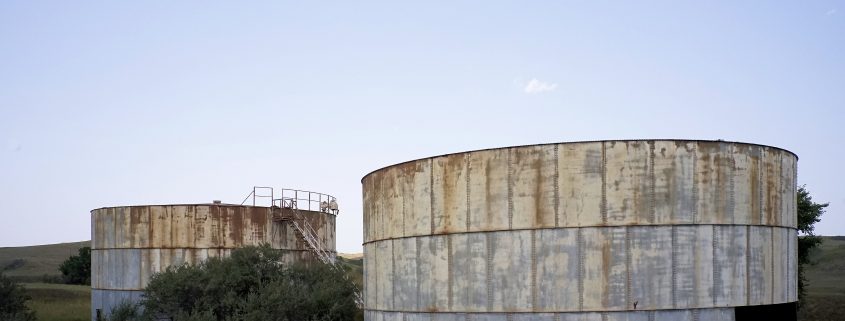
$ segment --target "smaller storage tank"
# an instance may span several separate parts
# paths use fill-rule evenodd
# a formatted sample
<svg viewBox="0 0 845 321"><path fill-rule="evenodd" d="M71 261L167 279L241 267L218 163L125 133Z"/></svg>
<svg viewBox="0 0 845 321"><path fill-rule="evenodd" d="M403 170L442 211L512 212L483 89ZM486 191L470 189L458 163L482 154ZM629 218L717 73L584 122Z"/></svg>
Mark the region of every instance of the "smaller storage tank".
<svg viewBox="0 0 845 321"><path fill-rule="evenodd" d="M282 251L283 263L310 262L319 259L318 253L334 258L336 254L335 245L336 216L337 212L327 208L321 209L321 202L330 203L336 199L330 195L314 192L283 189L281 198L275 198L271 188L256 188L244 202L252 198L251 205L224 204L218 201L206 204L147 205L108 207L91 210L92 249L91 254L92 320L96 320L98 314L107 315L114 306L123 301L138 302L144 289L154 274L165 270L168 266L186 263L193 264L211 257L228 256L232 250L243 246L267 244ZM300 236L290 219L294 214L301 219L300 224L307 225L316 244L310 244ZM257 203L267 203L268 206L256 206Z"/></svg>

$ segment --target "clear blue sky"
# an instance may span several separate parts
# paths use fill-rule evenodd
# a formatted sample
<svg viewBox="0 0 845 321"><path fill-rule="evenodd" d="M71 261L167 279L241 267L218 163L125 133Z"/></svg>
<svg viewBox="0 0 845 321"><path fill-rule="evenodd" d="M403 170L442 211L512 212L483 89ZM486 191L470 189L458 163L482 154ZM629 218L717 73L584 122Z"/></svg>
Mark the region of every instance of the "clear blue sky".
<svg viewBox="0 0 845 321"><path fill-rule="evenodd" d="M338 196L342 212L338 220L338 250L360 252L362 230L360 177L379 167L411 159L478 148L578 140L638 138L722 139L767 144L789 149L799 155L799 183L807 185L815 199L832 203L816 230L823 235L845 235L842 161L845 157L845 3L833 1L701 1L455 2L316 2L116 1L1 1L0 18L0 247L84 240L90 237L89 210L104 206L212 201L240 202L254 184L317 190Z"/></svg>

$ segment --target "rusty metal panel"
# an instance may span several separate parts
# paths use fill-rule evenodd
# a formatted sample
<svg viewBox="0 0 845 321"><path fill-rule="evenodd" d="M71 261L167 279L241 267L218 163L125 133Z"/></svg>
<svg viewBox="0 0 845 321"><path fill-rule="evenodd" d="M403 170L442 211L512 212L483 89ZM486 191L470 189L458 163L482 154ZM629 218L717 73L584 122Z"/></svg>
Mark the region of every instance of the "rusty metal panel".
<svg viewBox="0 0 845 321"><path fill-rule="evenodd" d="M394 263L393 254L392 241L388 240L388 241L375 242L375 255L383 259L376 261L376 283L377 303L376 308L384 310L388 310L393 309L393 283L393 275L394 277L393 268Z"/></svg>
<svg viewBox="0 0 845 321"><path fill-rule="evenodd" d="M559 146L558 174L559 190L559 226L591 226L603 224L602 214L603 202L602 194L604 175L604 151L601 143L580 143L578 144L563 144Z"/></svg>
<svg viewBox="0 0 845 321"><path fill-rule="evenodd" d="M400 312L385 311L380 318L380 320L387 321L404 321L403 318L403 314Z"/></svg>
<svg viewBox="0 0 845 321"><path fill-rule="evenodd" d="M463 154L435 158L432 162L433 168L432 194L433 234L443 234L467 231L468 202L467 161Z"/></svg>
<svg viewBox="0 0 845 321"><path fill-rule="evenodd" d="M375 178L379 173L373 173L369 179L362 180L362 189L363 207L362 211L363 223L363 232L362 236L364 243L374 240L372 233L373 231L371 226L374 220L373 217L375 209L374 209L376 202L374 201L373 188Z"/></svg>
<svg viewBox="0 0 845 321"><path fill-rule="evenodd" d="M511 315L511 320L516 321L558 321L554 313L515 313Z"/></svg>
<svg viewBox="0 0 845 321"><path fill-rule="evenodd" d="M605 174L606 212L604 223L610 225L646 224L654 222L651 216L653 212L650 209L652 199L651 182L649 177L650 161L650 145L643 142L607 142L605 146Z"/></svg>
<svg viewBox="0 0 845 321"><path fill-rule="evenodd" d="M557 183L555 174L556 162L556 149L551 146L532 146L528 147L511 149L510 153L511 161L511 172L512 225L513 229L552 227L556 227L556 217L555 192Z"/></svg>
<svg viewBox="0 0 845 321"><path fill-rule="evenodd" d="M686 142L656 141L654 145L654 149L651 153L653 159L651 172L653 176L654 194L654 223L661 224L689 224L693 222L694 194L694 179L695 143Z"/></svg>
<svg viewBox="0 0 845 321"><path fill-rule="evenodd" d="M731 178L733 174L733 161L729 153L730 146L717 142L698 142L697 147L696 170L695 168L697 197L696 212L697 216L694 223L715 224L732 222L733 216L733 207L730 201L734 187L731 183Z"/></svg>
<svg viewBox="0 0 845 321"><path fill-rule="evenodd" d="M536 255L536 280L534 281L537 286L537 305L533 310L538 311L579 311L579 272L580 260L577 235L577 229L544 229L536 231Z"/></svg>
<svg viewBox="0 0 845 321"><path fill-rule="evenodd" d="M795 158L788 154L781 151L781 178L780 191L783 196L782 197L781 205L782 225L790 227L797 228L797 186L795 168Z"/></svg>
<svg viewBox="0 0 845 321"><path fill-rule="evenodd" d="M626 294L627 275L626 232L625 227L614 227L610 228L582 228L583 274L583 301L582 310L618 310L625 309L627 305Z"/></svg>
<svg viewBox="0 0 845 321"><path fill-rule="evenodd" d="M628 228L630 254L629 267L630 296L628 302L638 302L637 309L673 309L673 283L672 226L636 226Z"/></svg>
<svg viewBox="0 0 845 321"><path fill-rule="evenodd" d="M431 207L432 203L431 196L431 181L432 171L430 162L425 161L402 165L404 175L402 180L404 200L405 216L405 223L404 227L405 235L427 235L431 233L431 215L432 211Z"/></svg>
<svg viewBox="0 0 845 321"><path fill-rule="evenodd" d="M447 236L430 236L417 238L418 270L418 277L419 287L418 297L420 310L428 312L444 311L448 309L449 297L448 259ZM387 261L390 257L382 257Z"/></svg>
<svg viewBox="0 0 845 321"><path fill-rule="evenodd" d="M376 269L379 256L375 255L375 243L363 244L363 251L365 259L363 261L364 269L363 282L364 290L363 295L366 307L377 307L377 290L376 277L377 273Z"/></svg>
<svg viewBox="0 0 845 321"><path fill-rule="evenodd" d="M492 232L487 234L491 249L489 254L492 265L489 285L492 290L492 306L487 309L491 311L524 311L532 305L532 277L531 273L532 261L532 230L524 230L522 231L514 231Z"/></svg>
<svg viewBox="0 0 845 321"><path fill-rule="evenodd" d="M716 309L705 309L697 310L697 320L702 321L735 321L735 316L734 309L730 308L718 308Z"/></svg>
<svg viewBox="0 0 845 321"><path fill-rule="evenodd" d="M506 229L510 226L509 211L508 185L509 167L509 153L507 149L475 152L470 154L469 158L470 194L470 231L485 231Z"/></svg>
<svg viewBox="0 0 845 321"><path fill-rule="evenodd" d="M560 313L558 316L560 321L606 321L607 316L603 316L603 313L591 312L586 312L584 313Z"/></svg>
<svg viewBox="0 0 845 321"><path fill-rule="evenodd" d="M747 304L747 283L746 277L747 267L746 267L748 231L747 226L729 226L714 226L714 287L715 291L714 296L716 306L735 306Z"/></svg>
<svg viewBox="0 0 845 321"><path fill-rule="evenodd" d="M772 238L773 254L773 280L787 280L788 276L788 258L789 254L788 249L788 233L787 229L779 228L773 228ZM782 282L775 281L773 287L773 299L775 304L788 302L788 282Z"/></svg>
<svg viewBox="0 0 845 321"><path fill-rule="evenodd" d="M787 275L787 302L793 302L798 300L797 291L797 240L797 233L795 230L784 228L783 231L785 231L788 242L788 247L787 252L788 256L787 261L788 266Z"/></svg>
<svg viewBox="0 0 845 321"><path fill-rule="evenodd" d="M782 153L778 150L771 148L765 148L763 154L763 224L777 226L782 224L782 217L781 208L783 195L781 193L781 179L783 178L781 162Z"/></svg>
<svg viewBox="0 0 845 321"><path fill-rule="evenodd" d="M99 248L114 248L115 246L114 218L115 214L115 209L112 208L105 211L100 219L103 233L101 234L102 238Z"/></svg>
<svg viewBox="0 0 845 321"><path fill-rule="evenodd" d="M488 305L487 262L488 247L486 233L451 234L451 259L452 289L453 303L452 308L457 311L481 312L486 310Z"/></svg>
<svg viewBox="0 0 845 321"><path fill-rule="evenodd" d="M748 291L749 295L748 300L748 305L760 305L772 303L772 268L772 253L771 238L772 228L763 226L750 226L748 256Z"/></svg>
<svg viewBox="0 0 845 321"><path fill-rule="evenodd" d="M401 171L399 168L390 168L383 175L384 179L380 182L381 208L382 218L383 216L384 233L383 238L394 238L404 236L404 213L401 195L402 191L402 186L396 179L400 174L397 173Z"/></svg>
<svg viewBox="0 0 845 321"><path fill-rule="evenodd" d="M394 308L408 311L414 311L419 309L417 305L417 268L417 259L416 239L412 238L402 238L394 241L394 263L395 267L394 274Z"/></svg>
<svg viewBox="0 0 845 321"><path fill-rule="evenodd" d="M724 223L743 224L750 224L755 220L759 222L759 215L754 210L760 206L754 203L759 202L759 195L755 189L759 178L758 170L755 167L759 165L757 161L759 157L755 157L754 152L759 150L757 146L737 145L730 145L730 153L733 176L729 180L731 183L732 189L729 204L732 208L733 215L732 220Z"/></svg>
<svg viewBox="0 0 845 321"><path fill-rule="evenodd" d="M693 315L693 310L659 310L654 312L654 321L696 321Z"/></svg>
<svg viewBox="0 0 845 321"><path fill-rule="evenodd" d="M675 250L674 254L675 270L675 281L674 294L676 307L713 307L713 297L714 293L713 284L713 243L713 227L707 225L693 226L675 226Z"/></svg>
<svg viewBox="0 0 845 321"><path fill-rule="evenodd" d="M608 321L650 321L650 313L645 311L630 311L628 312L612 312L606 313L606 317L604 319Z"/></svg>

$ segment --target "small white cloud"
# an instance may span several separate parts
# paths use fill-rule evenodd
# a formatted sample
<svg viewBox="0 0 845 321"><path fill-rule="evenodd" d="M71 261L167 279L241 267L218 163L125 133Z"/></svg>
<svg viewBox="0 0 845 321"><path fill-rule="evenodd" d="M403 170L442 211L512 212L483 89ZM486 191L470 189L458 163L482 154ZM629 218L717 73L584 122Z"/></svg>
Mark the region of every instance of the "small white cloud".
<svg viewBox="0 0 845 321"><path fill-rule="evenodd" d="M825 15L829 16L833 15L837 13L837 9L831 9L825 13L827 14Z"/></svg>
<svg viewBox="0 0 845 321"><path fill-rule="evenodd" d="M535 94L557 90L556 89L558 85L555 83L550 83L541 81L533 77L524 88L524 92L528 94Z"/></svg>

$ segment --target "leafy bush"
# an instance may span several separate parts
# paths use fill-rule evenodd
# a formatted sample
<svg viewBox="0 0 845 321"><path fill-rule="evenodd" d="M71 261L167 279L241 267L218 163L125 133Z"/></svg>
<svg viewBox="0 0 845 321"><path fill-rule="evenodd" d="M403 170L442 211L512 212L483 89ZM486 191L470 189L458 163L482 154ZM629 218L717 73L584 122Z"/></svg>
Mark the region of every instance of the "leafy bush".
<svg viewBox="0 0 845 321"><path fill-rule="evenodd" d="M26 306L26 302L31 299L26 293L24 288L0 272L0 320L9 321L35 321L35 314Z"/></svg>
<svg viewBox="0 0 845 321"><path fill-rule="evenodd" d="M59 269L62 272L65 283L72 284L90 285L91 271L91 247L83 247L78 250L78 255L71 256L63 262Z"/></svg>
<svg viewBox="0 0 845 321"><path fill-rule="evenodd" d="M169 316L175 321L211 320L222 321L284 320L293 321L323 320L330 321L362 320L362 313L354 303L355 286L344 277L344 273L324 264L316 263L307 266L299 264L288 266L280 264L280 253L266 245L259 247L248 247L234 250L229 258L212 258L196 265L173 266L153 277L145 290L145 296L140 305L144 312L140 317L116 319L117 315L113 314L111 320L151 320L163 316ZM121 311L123 316L129 315Z"/></svg>

